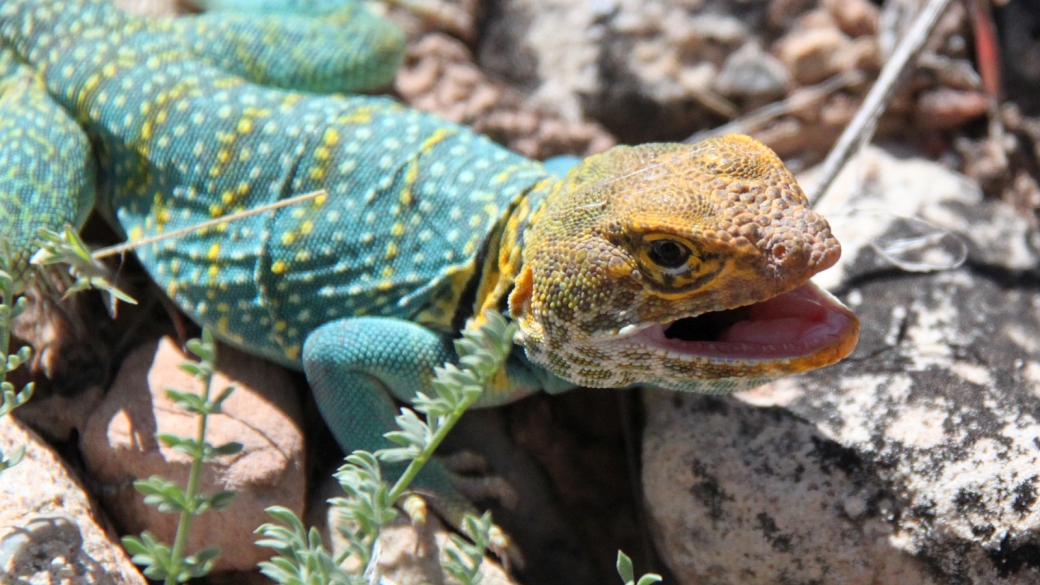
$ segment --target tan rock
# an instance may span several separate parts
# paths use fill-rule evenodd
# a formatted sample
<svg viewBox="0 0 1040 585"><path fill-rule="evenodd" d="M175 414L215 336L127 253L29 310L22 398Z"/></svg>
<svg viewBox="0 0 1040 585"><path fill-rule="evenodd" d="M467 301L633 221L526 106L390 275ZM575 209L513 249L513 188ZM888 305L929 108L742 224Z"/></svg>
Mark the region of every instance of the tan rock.
<svg viewBox="0 0 1040 585"><path fill-rule="evenodd" d="M26 455L21 463L0 473L0 585L145 585L145 581L124 552L102 515L77 479L57 454L34 433L9 417L0 417L0 450L9 456L20 446L26 446Z"/></svg>
<svg viewBox="0 0 1040 585"><path fill-rule="evenodd" d="M981 92L972 90L964 91L941 87L922 92L919 96L916 104L915 123L923 128L943 130L956 128L972 120L985 115L989 107L989 98Z"/></svg>
<svg viewBox="0 0 1040 585"><path fill-rule="evenodd" d="M843 32L853 37L876 34L880 15L880 9L868 0L823 0L822 5L834 18Z"/></svg>
<svg viewBox="0 0 1040 585"><path fill-rule="evenodd" d="M778 57L799 84L807 85L819 82L838 72L841 64L839 58L841 50L849 43L850 39L838 29L831 27L816 27L795 30L778 41L775 52Z"/></svg>
<svg viewBox="0 0 1040 585"><path fill-rule="evenodd" d="M188 546L190 552L206 546L218 546L223 550L214 570L246 570L269 556L268 551L254 545L253 530L268 517L262 510L276 504L301 512L305 491L303 434L299 423L301 415L290 376L280 367L221 345L218 354L218 370L213 380L213 397L231 383L237 388L223 406L224 414L209 417L206 440L216 446L235 440L245 446L240 453L210 461L202 473L202 492L233 490L238 494L228 511L208 512L194 520ZM172 542L178 520L176 515L160 513L153 507L143 505L143 496L131 487L131 481L157 475L184 486L189 470L189 458L160 445L155 438L156 431L187 437L196 435L197 418L180 410L165 397L165 388L199 392L198 383L177 366L187 359L170 338L165 339L138 348L125 359L109 393L88 420L80 442L86 466L98 482L114 487L106 495L106 503L128 532L136 534L147 528L165 542Z"/></svg>
<svg viewBox="0 0 1040 585"><path fill-rule="evenodd" d="M185 11L185 7L177 0L114 0L115 5L124 10L135 14L151 16L164 16L178 14Z"/></svg>

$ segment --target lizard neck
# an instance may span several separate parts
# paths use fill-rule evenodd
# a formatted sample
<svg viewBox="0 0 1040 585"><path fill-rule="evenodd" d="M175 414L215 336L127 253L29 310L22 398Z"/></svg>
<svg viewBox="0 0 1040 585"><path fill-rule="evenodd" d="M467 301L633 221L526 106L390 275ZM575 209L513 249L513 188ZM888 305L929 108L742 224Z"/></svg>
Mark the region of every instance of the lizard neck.
<svg viewBox="0 0 1040 585"><path fill-rule="evenodd" d="M508 315L508 297L522 268L525 237L528 229L537 222L543 211L545 200L562 184L562 179L554 177L541 180L516 199L489 234L486 250L478 259L479 278L472 307L473 312L465 325L472 326L484 323L484 313L489 310L496 310Z"/></svg>

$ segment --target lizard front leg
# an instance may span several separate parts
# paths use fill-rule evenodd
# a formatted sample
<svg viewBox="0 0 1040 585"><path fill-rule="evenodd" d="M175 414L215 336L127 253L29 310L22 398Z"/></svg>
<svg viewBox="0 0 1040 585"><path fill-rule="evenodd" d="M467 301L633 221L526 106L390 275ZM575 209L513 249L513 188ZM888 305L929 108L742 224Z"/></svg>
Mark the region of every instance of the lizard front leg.
<svg viewBox="0 0 1040 585"><path fill-rule="evenodd" d="M357 449L372 451L395 446L382 435L396 428L394 420L397 409L393 399L409 403L413 402L417 392L433 395L434 368L457 359L450 336L437 333L415 323L399 319L382 317L354 317L331 322L317 329L308 336L303 349L304 370L322 415L342 448L348 453ZM426 465L412 484L413 490L427 497L432 505L451 523L458 525L462 514L473 508L455 487L451 474L436 460ZM537 390L538 381L521 362L511 358L491 383L479 401L479 406L489 406L511 401ZM384 473L392 482L404 471L404 465L384 465Z"/></svg>

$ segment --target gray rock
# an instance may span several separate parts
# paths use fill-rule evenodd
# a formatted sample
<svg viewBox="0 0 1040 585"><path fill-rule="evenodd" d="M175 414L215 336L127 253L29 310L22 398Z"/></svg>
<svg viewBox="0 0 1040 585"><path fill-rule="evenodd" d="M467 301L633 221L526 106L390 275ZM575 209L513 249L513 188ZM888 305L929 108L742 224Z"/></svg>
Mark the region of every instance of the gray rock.
<svg viewBox="0 0 1040 585"><path fill-rule="evenodd" d="M783 95L791 78L784 65L777 59L763 50L757 41L749 41L737 51L729 55L715 80L715 89L723 96L766 99L779 97Z"/></svg>
<svg viewBox="0 0 1040 585"><path fill-rule="evenodd" d="M858 350L838 365L729 398L647 394L648 431L644 440L644 481L659 549L681 583L865 583L1023 584L1040 582L1040 509L1037 482L1040 474L1040 279L1036 271L1035 236L1027 221L1002 202L983 199L976 185L934 163L870 150L866 160L852 163L822 205L845 249L842 262L818 281L833 288L857 313L863 324ZM967 248L967 261L957 269L911 273L884 260L879 249L908 268L956 264L960 242ZM919 251L904 245L935 228L896 216L919 218L949 232ZM859 169L868 178L856 189L852 174Z"/></svg>
<svg viewBox="0 0 1040 585"><path fill-rule="evenodd" d="M689 136L693 128L717 116L735 116L736 108L712 89L715 76L731 53L745 45L766 16L767 3L673 0L503 0L490 6L487 28L478 55L482 67L528 90L534 103L576 121L587 114L630 142Z"/></svg>
<svg viewBox="0 0 1040 585"><path fill-rule="evenodd" d="M0 417L0 450L9 455L19 446L26 446L25 457L21 463L0 473L0 585L145 585L145 580L131 563L99 511L78 481L57 454L36 435L9 417Z"/></svg>

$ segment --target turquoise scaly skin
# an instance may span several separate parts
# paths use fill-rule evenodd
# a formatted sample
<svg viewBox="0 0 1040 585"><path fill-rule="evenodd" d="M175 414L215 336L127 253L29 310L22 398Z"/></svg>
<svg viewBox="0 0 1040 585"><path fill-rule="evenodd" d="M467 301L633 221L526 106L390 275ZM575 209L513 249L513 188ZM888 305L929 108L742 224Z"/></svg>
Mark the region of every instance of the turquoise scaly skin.
<svg viewBox="0 0 1040 585"><path fill-rule="evenodd" d="M154 279L183 310L228 343L296 369L305 369L323 414L344 450L382 448L396 409L384 389L406 402L419 390L429 390L433 367L454 358L450 340L457 331L456 310L484 241L522 196L536 203L535 187L554 178L538 163L529 161L466 129L379 97L319 95L275 88L302 86L311 91L350 91L387 84L401 58L403 39L393 28L351 6L325 20L216 13L172 20L151 20L130 16L100 0L6 0L0 8L3 75L0 85L0 157L7 175L0 177L0 235L24 251L37 228L80 224L93 204L96 168L98 208L132 241L323 188L329 196L137 249L136 254ZM509 365L510 383L483 403L498 404L542 387L551 376L531 369L519 354ZM421 481L440 494L452 492L435 465ZM338 56L300 73L297 62L310 68L313 47ZM287 51L284 39L313 46Z"/></svg>
<svg viewBox="0 0 1040 585"><path fill-rule="evenodd" d="M321 94L362 90L389 83L404 51L401 34L349 1L310 0L304 4L322 16L217 13L155 21L126 15L103 0L4 0L0 10L0 160L8 163L0 177L0 235L25 250L27 228L9 218L33 218L30 228L80 223L92 204L132 241L321 189L328 192L311 203L275 210L136 249L150 275L185 312L230 344L305 372L323 416L345 451L389 446L383 434L393 427L394 400L411 401L417 392L430 393L434 366L457 359L450 342L460 328L478 323L485 309L506 309L519 326L519 344L478 405L500 404L539 390L558 393L576 384L615 388L642 383L682 391L730 392L833 363L852 352L859 330L854 315L807 279L838 260L840 247L775 153L749 137L729 136L692 146L663 144L621 147L590 158L562 178L466 129L377 97ZM464 509L442 466L427 466L415 484L426 493L446 498L439 507L450 513Z"/></svg>

